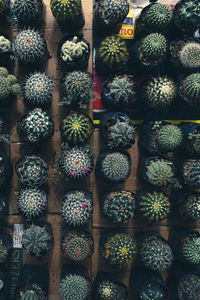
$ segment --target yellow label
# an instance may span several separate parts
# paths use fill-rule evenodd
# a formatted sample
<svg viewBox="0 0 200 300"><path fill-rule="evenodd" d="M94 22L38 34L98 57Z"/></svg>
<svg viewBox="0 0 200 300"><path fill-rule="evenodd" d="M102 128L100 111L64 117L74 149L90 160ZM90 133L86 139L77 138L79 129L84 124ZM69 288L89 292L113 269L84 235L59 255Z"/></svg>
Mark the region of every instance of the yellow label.
<svg viewBox="0 0 200 300"><path fill-rule="evenodd" d="M133 14L133 10L131 8L130 10L122 25L122 26L118 34L118 36L119 36L124 39L133 39L134 37L134 27L135 19Z"/></svg>

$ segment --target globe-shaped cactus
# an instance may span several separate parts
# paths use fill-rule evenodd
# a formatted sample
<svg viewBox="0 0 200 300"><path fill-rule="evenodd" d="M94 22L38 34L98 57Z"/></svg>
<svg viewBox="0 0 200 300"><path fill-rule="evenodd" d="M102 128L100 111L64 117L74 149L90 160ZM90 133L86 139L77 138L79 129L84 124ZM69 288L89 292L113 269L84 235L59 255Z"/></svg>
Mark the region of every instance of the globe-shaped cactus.
<svg viewBox="0 0 200 300"><path fill-rule="evenodd" d="M173 151L177 149L181 144L183 140L183 134L181 129L179 126L172 124L167 124L169 125L165 125L159 130L158 135L158 141L160 148L164 151Z"/></svg>
<svg viewBox="0 0 200 300"><path fill-rule="evenodd" d="M180 250L183 261L189 264L195 265L199 265L200 261L200 233L198 232L191 232L193 233L186 234L182 240L181 241L181 248Z"/></svg>
<svg viewBox="0 0 200 300"><path fill-rule="evenodd" d="M115 278L113 280L109 275L111 274L107 273L103 273L102 276L104 276L104 274L109 276L109 278L99 278L95 285L94 289L96 290L94 292L95 296L95 300L99 299L106 300L125 300L127 296L127 292L126 287L119 281L121 280L116 281Z"/></svg>
<svg viewBox="0 0 200 300"><path fill-rule="evenodd" d="M43 300L47 300L48 297L47 294L37 283L33 282L29 282L19 290L17 292L17 299L24 300L38 300L42 299Z"/></svg>
<svg viewBox="0 0 200 300"><path fill-rule="evenodd" d="M14 4L13 9L14 14L17 19L19 25L29 25L35 22L38 22L39 19L41 19L43 10L43 2L40 0L25 0L27 1L21 0L15 0Z"/></svg>
<svg viewBox="0 0 200 300"><path fill-rule="evenodd" d="M200 160L190 159L188 159L188 160L184 162L182 168L183 182L187 185L193 188L199 188L200 184Z"/></svg>
<svg viewBox="0 0 200 300"><path fill-rule="evenodd" d="M152 280L146 280L139 289L138 294L139 299L144 300L152 300L150 299L159 300L163 300L167 299L166 291L165 291L163 287L156 282Z"/></svg>
<svg viewBox="0 0 200 300"><path fill-rule="evenodd" d="M179 60L182 66L187 69L194 70L200 68L200 43L198 42L193 41L186 43L182 48L179 53Z"/></svg>
<svg viewBox="0 0 200 300"><path fill-rule="evenodd" d="M181 210L182 216L186 219L193 221L196 221L200 219L200 195L198 192L194 192L190 194L184 199L184 200L182 204Z"/></svg>
<svg viewBox="0 0 200 300"><path fill-rule="evenodd" d="M200 291L200 276L199 276L195 274L190 274L182 277L179 281L177 287L177 293L180 300L197 300L199 299Z"/></svg>
<svg viewBox="0 0 200 300"><path fill-rule="evenodd" d="M180 85L179 92L180 96L188 103L193 106L199 106L200 104L200 100L199 102L200 96L200 73L192 73L194 74L187 75Z"/></svg>

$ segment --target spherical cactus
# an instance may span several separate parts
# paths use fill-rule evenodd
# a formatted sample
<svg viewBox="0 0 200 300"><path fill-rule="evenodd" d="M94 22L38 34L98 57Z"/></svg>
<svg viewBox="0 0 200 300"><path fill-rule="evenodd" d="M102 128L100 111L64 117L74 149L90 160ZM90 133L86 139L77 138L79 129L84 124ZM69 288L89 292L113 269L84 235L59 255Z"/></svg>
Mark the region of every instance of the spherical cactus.
<svg viewBox="0 0 200 300"><path fill-rule="evenodd" d="M52 137L54 133L54 123L50 118L47 113L40 108L36 108L31 111L25 114L21 119L18 126L18 132L21 137L25 140L30 143L37 143L43 140L44 140L48 139Z"/></svg>
<svg viewBox="0 0 200 300"><path fill-rule="evenodd" d="M166 76L158 76L160 77L155 77L145 83L142 92L147 105L152 106L159 108L167 107L167 106L172 104L174 102L176 95L176 86L173 80L169 78Z"/></svg>
<svg viewBox="0 0 200 300"><path fill-rule="evenodd" d="M140 291L138 293L139 298L137 299L146 300L153 300L151 299L158 300L163 300L167 299L167 296L165 291L163 287L155 281L151 280L146 280L142 285L142 287L140 287Z"/></svg>
<svg viewBox="0 0 200 300"><path fill-rule="evenodd" d="M122 191L111 192L104 194L102 198L103 201L102 206L103 213L113 222L116 223L125 223L131 218L134 216L135 202L135 196L133 193L126 191L120 190Z"/></svg>
<svg viewBox="0 0 200 300"><path fill-rule="evenodd" d="M38 300L39 299L37 293L33 290L27 290L24 294L20 299L23 300Z"/></svg>
<svg viewBox="0 0 200 300"><path fill-rule="evenodd" d="M7 259L8 255L8 250L3 240L1 238L0 241L0 263L6 262L4 261Z"/></svg>
<svg viewBox="0 0 200 300"><path fill-rule="evenodd" d="M99 158L98 156L95 172L96 170L96 175L100 177L104 181L108 183L122 183L126 181L130 175L131 163L130 155L128 153L121 151L117 151L109 152L105 151L101 153L100 152Z"/></svg>
<svg viewBox="0 0 200 300"><path fill-rule="evenodd" d="M6 68L2 67L0 67L0 105L2 102L2 105L6 103L7 102L9 96L16 96L20 94L21 90L20 86L17 82L17 78L13 75L9 74L8 70ZM6 101L4 101L5 99Z"/></svg>
<svg viewBox="0 0 200 300"><path fill-rule="evenodd" d="M17 175L20 181L24 184L28 186L33 186L33 187L37 186L41 186L43 184L47 181L48 173L48 164L45 158L44 158L39 154L35 153L31 153L29 154L25 154L18 159L15 166Z"/></svg>
<svg viewBox="0 0 200 300"><path fill-rule="evenodd" d="M94 131L94 126L92 120L86 115L82 113L74 111L73 111L66 115L66 116L62 122L61 123L60 127L61 135L66 142L72 144L82 144L88 141L89 137L90 138Z"/></svg>
<svg viewBox="0 0 200 300"><path fill-rule="evenodd" d="M103 245L102 254L103 256L109 263L120 266L120 267L124 266L129 265L133 262L136 256L137 252L137 248L135 239L129 234L125 232L123 233L116 233L112 235L108 238L106 243Z"/></svg>
<svg viewBox="0 0 200 300"><path fill-rule="evenodd" d="M193 221L196 221L200 219L200 193L194 192L190 194L185 198L183 203L181 209L182 216L186 219Z"/></svg>
<svg viewBox="0 0 200 300"><path fill-rule="evenodd" d="M189 186L193 188L199 188L200 186L200 160L190 159L189 159L183 163L182 170L182 174L184 183Z"/></svg>
<svg viewBox="0 0 200 300"><path fill-rule="evenodd" d="M158 141L160 148L164 151L173 151L177 149L181 144L183 140L183 134L181 129L179 126L172 124L167 124L169 125L165 125L159 130L158 135Z"/></svg>
<svg viewBox="0 0 200 300"><path fill-rule="evenodd" d="M79 262L84 260L92 255L94 250L94 242L92 237L90 233L83 230L75 230L75 229L66 232L63 237L61 246L65 257L72 261Z"/></svg>
<svg viewBox="0 0 200 300"><path fill-rule="evenodd" d="M144 14L143 21L146 28L147 26L147 30L156 31L160 31L165 30L168 26L171 20L171 16L170 11L165 5L158 3L153 3L146 8L146 12Z"/></svg>
<svg viewBox="0 0 200 300"><path fill-rule="evenodd" d="M32 300L30 299L39 300L47 300L48 297L46 292L37 284L34 282L29 282L18 291L17 292L17 296L21 297L16 299L25 300Z"/></svg>
<svg viewBox="0 0 200 300"><path fill-rule="evenodd" d="M190 274L184 276L180 279L178 284L177 289L178 298L181 300L197 300L199 299L200 289L200 276L195 274Z"/></svg>
<svg viewBox="0 0 200 300"><path fill-rule="evenodd" d="M5 52L10 52L11 50L11 44L10 40L6 39L3 35L0 35L0 54L7 53Z"/></svg>
<svg viewBox="0 0 200 300"><path fill-rule="evenodd" d="M44 214L47 209L47 196L44 190L42 190L38 188L32 188L26 187L22 189L21 189L19 193L18 194L17 204L19 212L27 219L29 220L33 218L39 217Z"/></svg>
<svg viewBox="0 0 200 300"><path fill-rule="evenodd" d="M187 42L182 48L179 53L179 58L180 62L183 67L191 70L198 69L200 66L200 43L196 42Z"/></svg>
<svg viewBox="0 0 200 300"><path fill-rule="evenodd" d="M51 78L47 75L45 73L37 72L33 74L31 74L25 79L23 90L24 101L27 106L34 107L41 107L45 108L51 103L53 91L53 82Z"/></svg>
<svg viewBox="0 0 200 300"><path fill-rule="evenodd" d="M191 232L193 233L186 234L182 240L181 241L181 247L180 251L182 258L183 261L189 264L198 265L200 264L200 233L198 232Z"/></svg>
<svg viewBox="0 0 200 300"><path fill-rule="evenodd" d="M127 292L125 286L124 286L119 282L114 281L116 280L106 279L101 279L103 280L99 280L95 289L96 298L94 299L111 300L125 300L127 296Z"/></svg>
<svg viewBox="0 0 200 300"><path fill-rule="evenodd" d="M13 10L14 14L18 21L18 24L25 25L30 25L31 22L38 22L38 20L42 17L42 13L43 5L42 1L38 0L26 0L28 1L20 0L15 0Z"/></svg>
<svg viewBox="0 0 200 300"><path fill-rule="evenodd" d="M179 90L180 96L184 98L189 104L195 106L199 106L200 104L200 73L194 73L185 77L185 78L182 82Z"/></svg>
<svg viewBox="0 0 200 300"><path fill-rule="evenodd" d="M92 216L93 212L93 204L92 193L88 191L82 190L75 190L65 193L63 200L61 214L63 219L66 224L76 226L82 226L87 224Z"/></svg>
<svg viewBox="0 0 200 300"><path fill-rule="evenodd" d="M173 258L172 251L170 247L166 241L160 237L154 234L149 234L144 240L142 244L140 255L143 263L146 267L156 271L160 272L170 267L172 263Z"/></svg>
<svg viewBox="0 0 200 300"><path fill-rule="evenodd" d="M150 222L155 222L160 221L168 217L170 210L170 204L168 196L162 192L152 191L154 192L149 192L142 194L141 195L139 201L138 210L141 215Z"/></svg>
<svg viewBox="0 0 200 300"><path fill-rule="evenodd" d="M50 234L46 229L44 226L34 225L32 225L24 231L22 238L22 245L25 250L29 253L34 256L39 257L45 254L51 249L52 245L52 238Z"/></svg>
<svg viewBox="0 0 200 300"><path fill-rule="evenodd" d="M17 35L13 44L13 48L15 56L19 59L19 61L25 64L28 63L33 63L33 64L42 62L48 55L48 52L46 42L42 35L38 32L32 29L26 29L21 31L17 34Z"/></svg>
<svg viewBox="0 0 200 300"><path fill-rule="evenodd" d="M70 106L75 107L81 109L86 109L90 101L92 100L93 96L93 85L92 78L91 74L87 72L77 71L72 71L74 72L67 73L64 77L62 81L62 89L63 97L59 104L62 105Z"/></svg>
<svg viewBox="0 0 200 300"><path fill-rule="evenodd" d="M85 277L78 274L68 274L61 280L60 287L60 293L64 300L87 300L91 292L91 282L86 278Z"/></svg>

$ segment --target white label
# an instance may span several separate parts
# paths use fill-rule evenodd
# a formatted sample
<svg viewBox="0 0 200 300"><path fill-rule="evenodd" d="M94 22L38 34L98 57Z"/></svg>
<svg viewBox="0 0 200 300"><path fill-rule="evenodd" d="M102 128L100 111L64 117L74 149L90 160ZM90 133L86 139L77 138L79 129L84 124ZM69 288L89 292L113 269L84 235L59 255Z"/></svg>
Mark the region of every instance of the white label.
<svg viewBox="0 0 200 300"><path fill-rule="evenodd" d="M13 242L13 248L22 248L22 242L23 228L23 224L14 224Z"/></svg>

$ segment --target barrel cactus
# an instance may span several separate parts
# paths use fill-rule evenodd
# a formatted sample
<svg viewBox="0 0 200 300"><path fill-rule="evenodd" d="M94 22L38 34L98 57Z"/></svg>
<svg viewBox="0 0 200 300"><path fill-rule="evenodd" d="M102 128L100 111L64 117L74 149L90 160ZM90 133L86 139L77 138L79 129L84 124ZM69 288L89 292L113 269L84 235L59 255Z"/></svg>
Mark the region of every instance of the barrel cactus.
<svg viewBox="0 0 200 300"><path fill-rule="evenodd" d="M193 188L199 188L200 186L200 160L190 159L189 159L183 163L182 171L183 179L184 183L189 186Z"/></svg>
<svg viewBox="0 0 200 300"><path fill-rule="evenodd" d="M141 194L139 201L138 210L141 215L146 219L151 222L155 222L160 221L164 219L169 215L170 209L170 204L168 196L162 192L156 191L152 191L154 192L148 192Z"/></svg>
<svg viewBox="0 0 200 300"><path fill-rule="evenodd" d="M167 296L166 297L166 293L163 287L155 281L151 280L146 280L142 285L138 293L139 299L144 300L165 300Z"/></svg>
<svg viewBox="0 0 200 300"><path fill-rule="evenodd" d="M38 300L39 299L37 293L33 290L27 290L24 294L20 299L23 300Z"/></svg>
<svg viewBox="0 0 200 300"><path fill-rule="evenodd" d="M170 267L172 263L173 258L172 251L170 247L166 241L160 237L154 234L149 234L144 240L142 244L140 255L143 263L146 267L156 271L160 272Z"/></svg>
<svg viewBox="0 0 200 300"><path fill-rule="evenodd" d="M103 200L102 208L103 212L112 222L117 223L125 223L131 218L134 216L135 204L135 195L132 193L127 191L121 190L122 191L111 192L104 194L102 198Z"/></svg>
<svg viewBox="0 0 200 300"><path fill-rule="evenodd" d="M90 49L88 43L80 39L76 36L73 37L73 38L64 42L61 47L61 51L60 56L63 61L66 62L70 63L76 61L74 60L80 59L88 54Z"/></svg>
<svg viewBox="0 0 200 300"><path fill-rule="evenodd" d="M17 78L14 75L10 74L9 73L7 69L3 67L0 67L0 103L6 103L2 101L10 96L15 96L19 95L21 91L21 87L20 86L17 82Z"/></svg>
<svg viewBox="0 0 200 300"><path fill-rule="evenodd" d="M41 0L26 0L28 1L20 0L15 0L13 10L14 14L18 21L18 24L25 25L29 25L30 23L37 22L42 16L43 4Z"/></svg>
<svg viewBox="0 0 200 300"><path fill-rule="evenodd" d="M52 238L50 234L46 229L44 226L34 225L32 225L26 229L23 234L22 239L22 245L25 250L29 253L34 256L39 257L45 254L51 249L52 245Z"/></svg>
<svg viewBox="0 0 200 300"><path fill-rule="evenodd" d="M200 66L200 43L198 42L192 41L194 42L189 42L185 44L182 48L179 53L179 58L180 62L183 67L191 70L198 69Z"/></svg>
<svg viewBox="0 0 200 300"><path fill-rule="evenodd" d="M102 279L98 281L97 285L95 288L96 299L109 300L125 300L127 295L127 292L125 286L124 287L121 283L111 279L103 279L102 277Z"/></svg>
<svg viewBox="0 0 200 300"><path fill-rule="evenodd" d="M119 233L111 234L106 243L103 245L102 254L105 259L112 264L117 265L121 267L123 266L130 265L134 260L136 256L137 252L137 248L135 239L129 234L125 232L123 233Z"/></svg>
<svg viewBox="0 0 200 300"><path fill-rule="evenodd" d="M200 104L200 100L199 102L200 96L200 73L194 73L185 77L180 86L179 92L181 97L182 97L191 105L195 106L199 106Z"/></svg>
<svg viewBox="0 0 200 300"><path fill-rule="evenodd" d="M93 201L91 192L84 190L75 190L65 193L62 204L61 214L63 219L66 224L76 226L82 226L87 224L92 216L93 212Z"/></svg>
<svg viewBox="0 0 200 300"><path fill-rule="evenodd" d="M172 151L177 150L177 149L181 144L183 140L183 134L181 129L179 126L172 124L169 124L165 125L159 130L158 135L158 141L160 148L164 151Z"/></svg>
<svg viewBox="0 0 200 300"><path fill-rule="evenodd" d="M30 219L38 217L44 214L47 208L47 196L44 190L42 190L38 188L34 188L24 187L26 188L21 189L18 194L17 204L19 212L27 219L30 220Z"/></svg>
<svg viewBox="0 0 200 300"><path fill-rule="evenodd" d="M6 262L4 261L7 259L9 252L8 254L8 250L3 240L1 238L0 241L0 263Z"/></svg>
<svg viewBox="0 0 200 300"><path fill-rule="evenodd" d="M60 126L61 134L64 140L69 143L72 144L82 144L84 143L90 138L94 131L94 126L92 120L86 115L82 113L74 111L70 111L65 117L62 121Z"/></svg>
<svg viewBox="0 0 200 300"><path fill-rule="evenodd" d="M196 192L194 192L190 194L184 199L181 209L182 216L186 219L188 219L192 221L196 221L200 219L200 193Z"/></svg>
<svg viewBox="0 0 200 300"><path fill-rule="evenodd" d="M200 291L200 276L195 274L191 274L183 276L180 280L179 280L177 288L177 293L180 300L197 300L199 299Z"/></svg>
<svg viewBox="0 0 200 300"><path fill-rule="evenodd" d="M183 239L181 241L181 247L180 251L183 261L189 264L198 265L200 264L200 233L196 231L185 235Z"/></svg>
<svg viewBox="0 0 200 300"><path fill-rule="evenodd" d="M19 297L21 297L16 299L25 300L47 300L48 297L47 294L37 283L33 282L28 282L26 285L17 292L17 297L19 293Z"/></svg>
<svg viewBox="0 0 200 300"><path fill-rule="evenodd" d="M53 91L53 82L51 78L49 76L44 73L38 72L30 74L27 78L26 78L24 83L23 90L24 101L26 105L33 107L46 107L51 103Z"/></svg>

